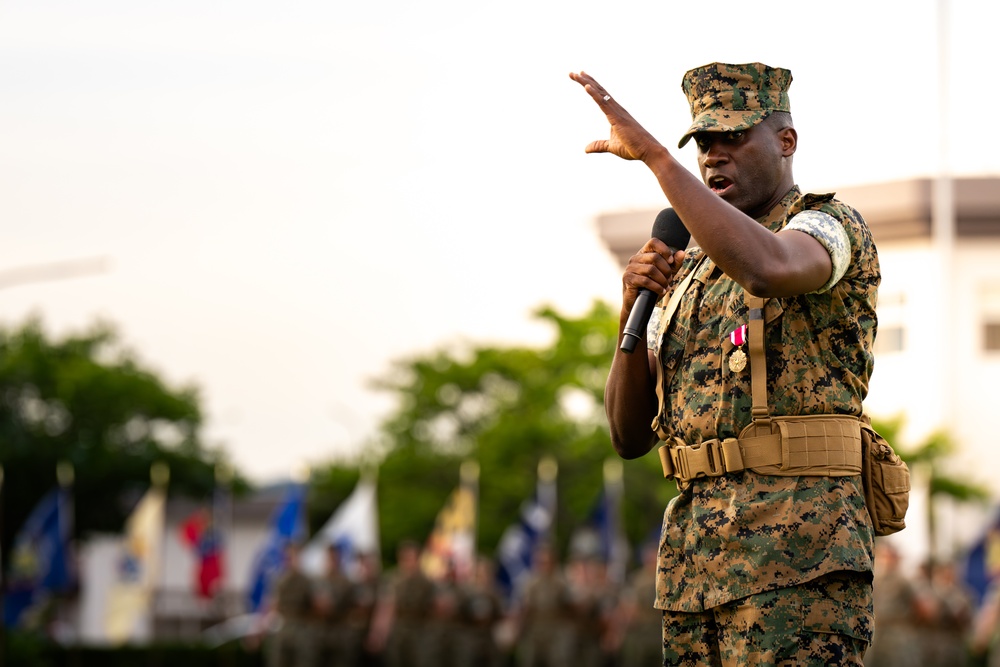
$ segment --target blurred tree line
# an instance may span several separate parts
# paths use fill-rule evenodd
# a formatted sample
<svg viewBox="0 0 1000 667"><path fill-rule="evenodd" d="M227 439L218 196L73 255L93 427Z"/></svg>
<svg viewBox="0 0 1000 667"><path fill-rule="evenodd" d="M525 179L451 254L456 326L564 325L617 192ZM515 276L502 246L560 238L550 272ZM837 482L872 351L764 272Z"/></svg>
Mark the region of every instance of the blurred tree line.
<svg viewBox="0 0 1000 667"><path fill-rule="evenodd" d="M39 319L31 319L19 326L0 326L0 463L3 467L0 548L4 557L11 552L12 540L40 498L57 484L57 465L72 465L77 536L95 532L119 532L140 495L149 487L151 465L159 460L171 468L171 492L206 498L214 487L217 466L226 462L222 451L206 448L199 435L202 418L199 395L194 387L171 387L122 343L112 326L101 322L84 331L56 337L46 332ZM244 490L248 485L237 477L235 487Z"/></svg>

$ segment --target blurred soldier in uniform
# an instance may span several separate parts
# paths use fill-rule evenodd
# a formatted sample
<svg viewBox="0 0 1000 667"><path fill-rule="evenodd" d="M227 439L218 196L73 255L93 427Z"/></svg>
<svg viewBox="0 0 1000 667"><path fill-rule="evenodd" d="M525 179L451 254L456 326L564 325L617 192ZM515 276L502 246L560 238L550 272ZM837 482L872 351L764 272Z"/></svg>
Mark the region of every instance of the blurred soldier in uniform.
<svg viewBox="0 0 1000 667"><path fill-rule="evenodd" d="M874 591L874 613L875 619L872 645L864 656L864 667L920 667L921 645L914 626L929 615L913 581L902 572L900 566L900 555L889 542L880 541L876 546L875 566L873 587Z"/></svg>
<svg viewBox="0 0 1000 667"><path fill-rule="evenodd" d="M458 617L461 624L461 629L456 639L455 667L499 667L500 653L494 638L494 629L503 616L503 603L495 584L495 572L492 562L485 558L478 558L472 580L462 586L459 600Z"/></svg>
<svg viewBox="0 0 1000 667"><path fill-rule="evenodd" d="M268 659L268 667L313 667L315 655L313 639L310 625L313 619L312 581L300 570L299 559L300 545L290 543L285 550L285 569L275 583L272 600L272 609L276 629L273 634Z"/></svg>
<svg viewBox="0 0 1000 667"><path fill-rule="evenodd" d="M574 664L580 667L602 667L608 658L609 646L608 622L613 608L612 599L607 580L607 569L604 562L594 554L581 554L573 559L569 566L569 597L575 649Z"/></svg>
<svg viewBox="0 0 1000 667"><path fill-rule="evenodd" d="M980 664L990 667L1000 667L1000 585L994 584L987 592L975 620L971 644L971 652L978 658L984 660Z"/></svg>
<svg viewBox="0 0 1000 667"><path fill-rule="evenodd" d="M551 545L543 544L535 552L532 573L525 586L518 613L518 626L521 637L519 644L520 658L519 667L569 667L573 664L573 634L570 619L571 607L568 587L557 565L555 553Z"/></svg>
<svg viewBox="0 0 1000 667"><path fill-rule="evenodd" d="M434 582L432 607L429 611L428 627L424 639L428 655L426 664L436 667L461 667L455 660L455 654L460 624L458 619L460 590L455 564L449 560L445 573L439 580Z"/></svg>
<svg viewBox="0 0 1000 667"><path fill-rule="evenodd" d="M656 568L656 544L648 544L641 551L642 567L631 574L620 599L619 609L616 620L621 636L620 664L624 667L659 664L662 660L662 644L661 635L662 613L654 607Z"/></svg>
<svg viewBox="0 0 1000 667"><path fill-rule="evenodd" d="M371 627L378 597L379 581L379 565L374 553L362 553L357 556L356 565L357 569L352 584L349 608L346 621L346 635L345 642L350 657L349 664L358 665L376 664L376 660L366 643Z"/></svg>
<svg viewBox="0 0 1000 667"><path fill-rule="evenodd" d="M349 645L350 633L346 622L351 609L353 586L342 570L340 549L335 545L328 545L326 571L314 584L314 604L316 612L316 620L314 627L316 634L315 641L318 665L325 667L352 667L356 664L354 656Z"/></svg>
<svg viewBox="0 0 1000 667"><path fill-rule="evenodd" d="M372 646L377 648L384 646L384 662L387 667L434 667L428 661L427 621L434 605L434 585L421 571L419 562L421 550L417 542L403 541L397 551L397 569L388 576L381 593L372 628Z"/></svg>
<svg viewBox="0 0 1000 667"><path fill-rule="evenodd" d="M933 615L927 636L932 638L924 657L924 667L964 667L968 661L968 645L974 611L972 596L959 579L954 563L949 562L931 563L929 595L931 611Z"/></svg>

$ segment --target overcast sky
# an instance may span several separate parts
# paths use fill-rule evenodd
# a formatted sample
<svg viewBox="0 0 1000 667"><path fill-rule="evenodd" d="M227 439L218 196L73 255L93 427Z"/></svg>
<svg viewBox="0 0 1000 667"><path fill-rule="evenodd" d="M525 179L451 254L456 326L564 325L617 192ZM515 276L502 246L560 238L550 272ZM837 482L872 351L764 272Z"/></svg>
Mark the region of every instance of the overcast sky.
<svg viewBox="0 0 1000 667"><path fill-rule="evenodd" d="M12 287L0 291L0 320L14 324L37 312L54 333L80 329L101 318L117 324L126 343L173 384L196 383L206 399L208 440L229 450L239 467L258 481L286 475L297 466L355 448L370 435L390 404L367 384L389 370L391 360L467 341L541 345L550 334L529 316L543 302L578 315L596 298L618 301L620 272L597 238L593 219L602 212L667 205L645 167L582 152L587 142L608 135L602 114L567 73L586 69L669 147L691 122L679 84L685 70L711 61L759 61L792 69L791 103L800 137L795 176L806 190L931 175L941 165L937 3L931 0L819 3L528 1L489 5L449 0L365 2L176 0L172 2L7 0L0 7L0 216L7 232L0 248L0 270L89 257L107 258L110 269L99 275ZM992 121L1000 101L985 50L1000 19L998 3L955 0L949 6L949 167L961 174L1000 174L1000 155ZM694 168L693 143L678 155Z"/></svg>

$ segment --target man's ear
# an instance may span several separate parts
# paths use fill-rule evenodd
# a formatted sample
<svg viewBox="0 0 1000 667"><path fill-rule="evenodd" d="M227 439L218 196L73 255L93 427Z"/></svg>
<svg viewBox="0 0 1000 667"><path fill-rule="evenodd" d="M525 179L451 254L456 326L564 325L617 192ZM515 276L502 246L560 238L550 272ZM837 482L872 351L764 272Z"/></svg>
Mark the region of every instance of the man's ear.
<svg viewBox="0 0 1000 667"><path fill-rule="evenodd" d="M781 146L783 157L790 157L795 153L797 146L797 133L795 129L790 127L786 127L779 131L778 135Z"/></svg>

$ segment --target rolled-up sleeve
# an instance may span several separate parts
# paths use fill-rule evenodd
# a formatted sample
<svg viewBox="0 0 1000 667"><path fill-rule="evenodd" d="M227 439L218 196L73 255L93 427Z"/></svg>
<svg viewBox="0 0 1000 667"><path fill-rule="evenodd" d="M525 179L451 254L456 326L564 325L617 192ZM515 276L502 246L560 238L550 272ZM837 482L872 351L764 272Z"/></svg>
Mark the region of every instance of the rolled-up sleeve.
<svg viewBox="0 0 1000 667"><path fill-rule="evenodd" d="M821 243L831 257L832 269L830 279L815 293L822 293L833 287L845 274L850 264L851 252L851 244L849 236L840 221L828 213L815 210L809 210L797 213L784 228L807 233Z"/></svg>

